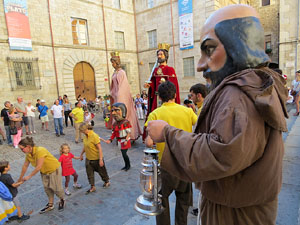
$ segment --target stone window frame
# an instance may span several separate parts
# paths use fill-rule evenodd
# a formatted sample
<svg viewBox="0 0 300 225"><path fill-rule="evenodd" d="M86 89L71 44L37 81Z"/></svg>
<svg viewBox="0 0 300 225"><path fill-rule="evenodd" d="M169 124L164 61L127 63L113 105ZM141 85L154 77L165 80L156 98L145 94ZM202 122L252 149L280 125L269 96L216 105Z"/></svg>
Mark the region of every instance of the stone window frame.
<svg viewBox="0 0 300 225"><path fill-rule="evenodd" d="M40 75L39 70L38 62L38 58L15 58L7 57L7 59L11 89L12 91L17 90L32 90L41 89Z"/></svg>
<svg viewBox="0 0 300 225"><path fill-rule="evenodd" d="M154 0L147 0L147 7L148 9L153 8L155 4Z"/></svg>
<svg viewBox="0 0 300 225"><path fill-rule="evenodd" d="M71 17L72 34L73 44L76 45L82 45L87 46L89 45L88 26L87 21L86 19Z"/></svg>
<svg viewBox="0 0 300 225"><path fill-rule="evenodd" d="M121 0L114 0L114 8L121 9Z"/></svg>
<svg viewBox="0 0 300 225"><path fill-rule="evenodd" d="M262 7L271 5L271 0L261 0L261 5Z"/></svg>
<svg viewBox="0 0 300 225"><path fill-rule="evenodd" d="M183 58L183 71L184 77L195 77L195 69L194 64L195 66L194 60L194 56L190 57Z"/></svg>
<svg viewBox="0 0 300 225"><path fill-rule="evenodd" d="M157 30L155 29L153 30L147 31L148 37L148 41L149 49L157 48Z"/></svg>
<svg viewBox="0 0 300 225"><path fill-rule="evenodd" d="M270 49L272 49L272 35L270 34L266 35L265 36L265 50Z"/></svg>
<svg viewBox="0 0 300 225"><path fill-rule="evenodd" d="M118 49L123 49L124 51L125 47L125 35L123 31L114 31L115 35L115 48Z"/></svg>

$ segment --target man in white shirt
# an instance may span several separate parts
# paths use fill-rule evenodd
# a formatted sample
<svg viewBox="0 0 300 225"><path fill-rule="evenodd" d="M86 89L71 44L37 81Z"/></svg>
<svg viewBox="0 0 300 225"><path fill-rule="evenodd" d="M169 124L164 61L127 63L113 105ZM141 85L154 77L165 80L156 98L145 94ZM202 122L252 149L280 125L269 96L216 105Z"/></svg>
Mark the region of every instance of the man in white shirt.
<svg viewBox="0 0 300 225"><path fill-rule="evenodd" d="M52 113L54 120L54 124L57 138L58 137L61 135L66 135L63 132L63 117L64 113L62 105L59 105L59 100L55 100L55 104L51 107L51 115Z"/></svg>

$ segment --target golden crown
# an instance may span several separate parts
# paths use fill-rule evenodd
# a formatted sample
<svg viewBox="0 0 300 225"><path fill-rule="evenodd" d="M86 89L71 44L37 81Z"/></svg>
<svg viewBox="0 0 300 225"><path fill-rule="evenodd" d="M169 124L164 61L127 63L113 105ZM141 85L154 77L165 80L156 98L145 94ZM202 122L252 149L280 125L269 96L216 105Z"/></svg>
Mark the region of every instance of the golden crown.
<svg viewBox="0 0 300 225"><path fill-rule="evenodd" d="M112 52L110 53L111 57L119 57L119 55L120 57L119 52L115 51L117 52Z"/></svg>
<svg viewBox="0 0 300 225"><path fill-rule="evenodd" d="M169 51L170 45L171 44L165 43L159 43L158 45L158 49L164 49L168 51Z"/></svg>

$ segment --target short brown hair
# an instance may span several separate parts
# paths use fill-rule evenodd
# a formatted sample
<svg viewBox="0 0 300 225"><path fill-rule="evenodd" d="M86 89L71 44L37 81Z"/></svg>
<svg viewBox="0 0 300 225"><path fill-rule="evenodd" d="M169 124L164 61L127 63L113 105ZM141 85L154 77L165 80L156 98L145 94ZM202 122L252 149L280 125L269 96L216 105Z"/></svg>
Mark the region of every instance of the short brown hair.
<svg viewBox="0 0 300 225"><path fill-rule="evenodd" d="M81 124L79 128L80 132L82 132L88 129L89 130L93 130L93 127L91 125L87 124L83 124L85 123Z"/></svg>
<svg viewBox="0 0 300 225"><path fill-rule="evenodd" d="M9 162L7 161L0 161L0 173L2 174L4 172L5 168L7 168L9 164Z"/></svg>
<svg viewBox="0 0 300 225"><path fill-rule="evenodd" d="M35 145L33 141L33 138L31 137L26 136L28 137L22 139L19 143L19 145L24 146L24 147L29 146L34 147Z"/></svg>

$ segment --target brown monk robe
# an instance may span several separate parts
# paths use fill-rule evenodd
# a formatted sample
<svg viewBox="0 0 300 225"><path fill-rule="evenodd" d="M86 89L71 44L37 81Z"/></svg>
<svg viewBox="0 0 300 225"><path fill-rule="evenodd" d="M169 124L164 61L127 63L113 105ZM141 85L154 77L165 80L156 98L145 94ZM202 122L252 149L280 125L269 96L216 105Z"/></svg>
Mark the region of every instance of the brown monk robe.
<svg viewBox="0 0 300 225"><path fill-rule="evenodd" d="M284 87L284 79L277 73L267 68L269 59L264 50L264 33L256 12L253 8L245 5L231 5L218 10L209 17L204 26L200 36L201 50L201 56L197 68L198 72L203 71L203 76L211 80L211 91L206 98L196 126L195 133L193 134L174 128L163 121L151 121L148 125L148 132L153 141L166 143L161 163L162 168L180 179L196 183L196 187L201 190L202 196L199 206L201 225L276 225L277 201L282 181L282 161L284 149L282 137L282 132L287 130L285 119L287 115L285 107L285 101L287 97L287 91Z"/></svg>

